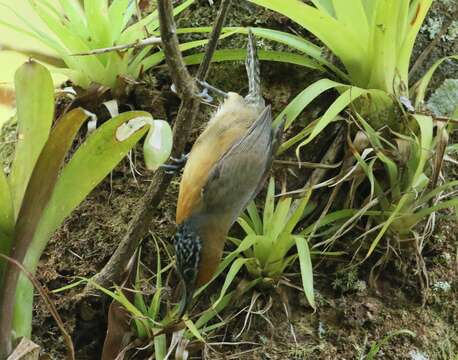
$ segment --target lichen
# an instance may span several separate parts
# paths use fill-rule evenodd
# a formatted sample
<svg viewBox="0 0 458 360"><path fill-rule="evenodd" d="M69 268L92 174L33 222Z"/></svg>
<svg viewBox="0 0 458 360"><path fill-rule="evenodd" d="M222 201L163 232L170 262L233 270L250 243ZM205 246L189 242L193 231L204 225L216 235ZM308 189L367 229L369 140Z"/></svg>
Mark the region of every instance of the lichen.
<svg viewBox="0 0 458 360"><path fill-rule="evenodd" d="M438 281L432 285L432 289L435 291L449 292L451 290L451 286L449 282L447 281Z"/></svg>
<svg viewBox="0 0 458 360"><path fill-rule="evenodd" d="M431 111L438 116L452 116L458 107L458 79L446 79L436 90L429 99L427 103L427 108Z"/></svg>
<svg viewBox="0 0 458 360"><path fill-rule="evenodd" d="M444 40L449 41L456 41L454 40L458 38L458 20L454 20L449 27L446 34L443 36Z"/></svg>
<svg viewBox="0 0 458 360"><path fill-rule="evenodd" d="M440 17L429 17L431 18L427 18L425 23L422 27L420 31L424 33L427 33L430 40L434 39L440 32L442 28L443 23L443 19Z"/></svg>

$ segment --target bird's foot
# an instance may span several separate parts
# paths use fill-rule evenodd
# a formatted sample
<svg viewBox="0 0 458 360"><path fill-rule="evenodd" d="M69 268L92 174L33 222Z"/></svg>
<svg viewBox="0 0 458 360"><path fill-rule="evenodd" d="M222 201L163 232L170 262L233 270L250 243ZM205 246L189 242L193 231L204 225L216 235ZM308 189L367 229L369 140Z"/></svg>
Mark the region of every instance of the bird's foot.
<svg viewBox="0 0 458 360"><path fill-rule="evenodd" d="M189 156L189 152L188 154L182 154L180 158L175 158L171 156L170 159L171 164L170 162L169 164L164 164L160 166L161 168L165 169L165 172L170 174L174 174L176 173L184 167Z"/></svg>
<svg viewBox="0 0 458 360"><path fill-rule="evenodd" d="M227 98L228 94L222 90L219 89L211 85L205 81L199 80L197 78L196 82L203 88L203 91L199 94L197 95L202 97L202 94L207 97L213 99L208 93L208 91L210 91L223 98Z"/></svg>
<svg viewBox="0 0 458 360"><path fill-rule="evenodd" d="M200 99L206 103L212 103L214 98L208 93L208 88L204 88L201 92L196 94L196 96L200 98Z"/></svg>

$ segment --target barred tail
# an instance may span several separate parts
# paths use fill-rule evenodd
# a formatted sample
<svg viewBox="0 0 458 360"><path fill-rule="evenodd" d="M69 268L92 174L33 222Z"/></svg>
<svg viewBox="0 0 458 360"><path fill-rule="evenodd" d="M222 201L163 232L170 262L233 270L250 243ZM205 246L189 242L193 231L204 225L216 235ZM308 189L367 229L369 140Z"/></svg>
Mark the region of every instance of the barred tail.
<svg viewBox="0 0 458 360"><path fill-rule="evenodd" d="M248 31L248 36L247 55L245 63L248 78L249 88L249 92L245 98L247 102L255 104L259 104L264 106L264 100L262 96L261 87L260 67L255 40L255 38L250 28Z"/></svg>

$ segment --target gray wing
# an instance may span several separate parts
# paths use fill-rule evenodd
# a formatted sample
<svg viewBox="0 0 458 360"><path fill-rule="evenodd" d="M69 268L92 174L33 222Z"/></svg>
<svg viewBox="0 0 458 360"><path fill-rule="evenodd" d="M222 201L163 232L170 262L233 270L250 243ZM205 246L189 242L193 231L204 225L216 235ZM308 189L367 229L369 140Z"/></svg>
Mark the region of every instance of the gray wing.
<svg viewBox="0 0 458 360"><path fill-rule="evenodd" d="M214 166L211 171L207 182L203 190L203 197L206 211L211 212L223 212L228 215L233 223L248 203L256 194L259 189L260 189L266 173L270 167L272 155L272 131L271 126L272 122L270 105L262 111L258 118L249 129L244 137L235 143L231 147Z"/></svg>

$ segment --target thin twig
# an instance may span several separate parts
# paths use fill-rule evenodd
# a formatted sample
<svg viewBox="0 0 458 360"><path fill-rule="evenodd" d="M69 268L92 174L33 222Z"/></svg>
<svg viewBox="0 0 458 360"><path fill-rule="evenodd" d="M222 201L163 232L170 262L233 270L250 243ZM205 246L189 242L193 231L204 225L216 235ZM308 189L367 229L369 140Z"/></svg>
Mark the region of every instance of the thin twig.
<svg viewBox="0 0 458 360"><path fill-rule="evenodd" d="M20 269L34 286L37 290L47 306L52 316L56 322L63 336L65 345L67 348L67 358L70 360L75 360L75 353L74 348L71 337L67 331L66 332L65 326L58 312L49 296L47 291L38 281L33 274L24 267L21 263L14 259L10 257L0 253L0 257L8 261Z"/></svg>
<svg viewBox="0 0 458 360"><path fill-rule="evenodd" d="M178 112L173 131L173 147L171 157L180 158L185 149L193 122L199 110L200 98L196 96L198 89L196 83L189 73L185 65L180 51L173 14L171 0L157 0L160 25L160 31L167 65L173 82L182 101ZM121 272L144 237L148 232L151 220L174 175L167 173L162 169L158 169L154 175L149 187L132 219L129 224L127 232L119 244L115 252L109 261L99 273L94 276L93 281L106 288L119 281ZM217 18L215 29L211 32L209 44L213 44L221 33L222 22L217 19L226 17L224 13ZM207 46L205 57L211 58L216 47ZM219 7L227 12L229 0L223 0ZM209 63L201 66L200 74L207 75Z"/></svg>
<svg viewBox="0 0 458 360"><path fill-rule="evenodd" d="M230 0L223 0L221 3L214 25L211 34L210 34L206 52L197 72L196 78L203 81L206 79L213 54L215 52L220 34L228 12L231 2Z"/></svg>
<svg viewBox="0 0 458 360"><path fill-rule="evenodd" d="M95 49L88 52L86 52L71 54L71 56L81 56L96 55L116 51L120 51L127 50L133 48L141 48L161 44L162 41L160 37L152 36L145 39L139 40L132 43L104 48Z"/></svg>

